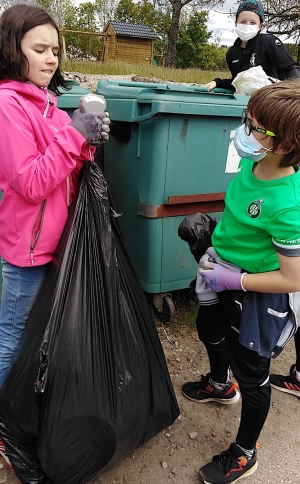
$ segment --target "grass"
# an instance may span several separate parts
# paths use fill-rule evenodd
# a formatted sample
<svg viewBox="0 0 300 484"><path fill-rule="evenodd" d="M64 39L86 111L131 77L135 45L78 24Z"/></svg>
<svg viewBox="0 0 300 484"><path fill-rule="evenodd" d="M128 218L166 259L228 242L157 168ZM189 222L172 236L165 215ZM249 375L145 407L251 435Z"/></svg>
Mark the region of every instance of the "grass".
<svg viewBox="0 0 300 484"><path fill-rule="evenodd" d="M170 323L163 323L156 318L155 312L153 309L153 315L156 322L157 328L163 331L167 331L168 334L171 335L182 333L186 333L186 332L196 328L196 319L199 307L199 303L196 295L194 291L195 290L189 289L174 291L172 294L172 298L176 309L175 316L174 320Z"/></svg>
<svg viewBox="0 0 300 484"><path fill-rule="evenodd" d="M216 77L227 78L231 77L228 71L206 71L194 68L186 69L165 68L161 66L145 66L136 64L128 64L121 62L110 62L106 63L82 61L67 61L62 63L62 68L64 71L75 72L79 72L83 74L90 74L94 75L98 74L103 75L128 75L133 74L149 78L157 78L165 81L170 80L181 83L187 83L204 84Z"/></svg>
<svg viewBox="0 0 300 484"><path fill-rule="evenodd" d="M174 320L171 324L169 329L173 332L177 332L179 328L181 328L184 326L190 328L196 328L196 319L199 307L199 303L197 297L193 289L188 289L186 290L178 291L173 294L173 301L175 305L176 311Z"/></svg>

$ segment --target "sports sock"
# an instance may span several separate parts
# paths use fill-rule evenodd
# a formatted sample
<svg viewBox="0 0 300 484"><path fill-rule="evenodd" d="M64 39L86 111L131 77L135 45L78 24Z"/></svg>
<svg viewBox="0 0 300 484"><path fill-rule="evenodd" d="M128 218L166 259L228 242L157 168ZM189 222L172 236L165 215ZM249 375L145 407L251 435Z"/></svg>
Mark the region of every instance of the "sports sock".
<svg viewBox="0 0 300 484"><path fill-rule="evenodd" d="M243 451L249 461L250 460L254 457L253 456L255 449L246 449L241 446L235 442L238 447Z"/></svg>
<svg viewBox="0 0 300 484"><path fill-rule="evenodd" d="M209 384L213 387L214 390L221 392L225 390L225 389L228 385L228 383L221 383L215 382L210 376L209 380Z"/></svg>
<svg viewBox="0 0 300 484"><path fill-rule="evenodd" d="M298 381L300 382L300 371L295 370L297 371L295 371L295 376Z"/></svg>

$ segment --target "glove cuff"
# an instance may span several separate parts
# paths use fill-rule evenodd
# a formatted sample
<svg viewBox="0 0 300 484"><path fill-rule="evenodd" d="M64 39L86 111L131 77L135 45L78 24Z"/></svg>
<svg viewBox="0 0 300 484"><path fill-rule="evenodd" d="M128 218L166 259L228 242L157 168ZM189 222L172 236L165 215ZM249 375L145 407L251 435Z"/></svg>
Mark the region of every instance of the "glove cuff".
<svg viewBox="0 0 300 484"><path fill-rule="evenodd" d="M248 291L244 288L243 283L243 279L246 273L244 273L246 272L242 273L240 281L241 289L246 292Z"/></svg>

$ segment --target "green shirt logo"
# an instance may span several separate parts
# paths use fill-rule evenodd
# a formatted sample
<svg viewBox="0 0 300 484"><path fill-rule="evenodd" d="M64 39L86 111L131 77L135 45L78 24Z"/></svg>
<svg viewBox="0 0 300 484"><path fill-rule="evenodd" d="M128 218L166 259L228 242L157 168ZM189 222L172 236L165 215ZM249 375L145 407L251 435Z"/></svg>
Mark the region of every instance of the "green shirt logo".
<svg viewBox="0 0 300 484"><path fill-rule="evenodd" d="M247 212L250 217L254 219L259 217L261 213L261 205L264 201L263 199L259 199L251 202L248 207Z"/></svg>

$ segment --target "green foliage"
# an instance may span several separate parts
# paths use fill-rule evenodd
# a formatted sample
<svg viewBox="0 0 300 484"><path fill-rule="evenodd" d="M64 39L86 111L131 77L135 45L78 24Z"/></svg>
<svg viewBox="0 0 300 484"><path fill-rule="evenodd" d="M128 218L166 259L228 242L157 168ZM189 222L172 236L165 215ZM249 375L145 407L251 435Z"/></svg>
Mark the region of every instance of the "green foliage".
<svg viewBox="0 0 300 484"><path fill-rule="evenodd" d="M212 34L207 29L206 23L208 18L208 13L203 11L204 12L197 12L188 19L188 20L181 23L176 52L175 67L181 68L196 67L205 70L221 70L227 67L225 57L226 53L226 49L220 48L213 44L208 44L208 40Z"/></svg>
<svg viewBox="0 0 300 484"><path fill-rule="evenodd" d="M56 21L59 27L64 29L85 32L99 32L99 26L97 20L95 4L89 2L83 3L76 6L73 0L38 0L37 3L51 13ZM65 40L67 48L67 54L73 56L81 58L93 56L95 58L97 57L98 51L102 49L103 37L67 32L65 34Z"/></svg>
<svg viewBox="0 0 300 484"><path fill-rule="evenodd" d="M76 20L77 28L79 27L79 30L86 31L95 32L99 31L99 26L96 19L96 11L95 6L94 4L90 2L86 2L79 5L77 11L77 16Z"/></svg>
<svg viewBox="0 0 300 484"><path fill-rule="evenodd" d="M103 46L103 37L99 36L74 33L66 33L66 39L67 51L69 55L77 55L77 57L82 58L92 56L96 59L98 55L98 51L102 50ZM73 16L67 19L65 25L65 29L77 31L95 33L100 31L96 18L96 9L94 4L90 2L86 2L79 5L75 11Z"/></svg>
<svg viewBox="0 0 300 484"><path fill-rule="evenodd" d="M50 13L53 17L60 28L64 27L71 22L72 22L76 15L77 8L73 0L38 0L36 3L42 7Z"/></svg>
<svg viewBox="0 0 300 484"><path fill-rule="evenodd" d="M227 70L226 56L227 48L223 48L213 44L206 44L199 49L199 61L198 68L205 70Z"/></svg>
<svg viewBox="0 0 300 484"><path fill-rule="evenodd" d="M289 53L292 57L293 59L297 61L297 57L299 46L299 44L292 44L288 43L290 44L283 44L285 48Z"/></svg>
<svg viewBox="0 0 300 484"><path fill-rule="evenodd" d="M114 20L122 22L128 22L135 23L136 4L131 0L120 0L116 8Z"/></svg>
<svg viewBox="0 0 300 484"><path fill-rule="evenodd" d="M100 31L102 31L106 25L109 20L111 20L115 19L115 13L118 2L118 0L94 0L95 9L96 9L97 18L99 19L100 27ZM85 0L80 0L83 1Z"/></svg>

